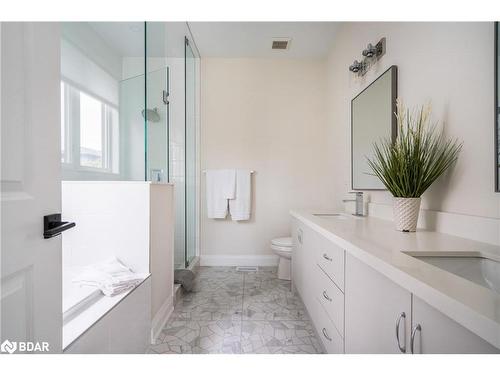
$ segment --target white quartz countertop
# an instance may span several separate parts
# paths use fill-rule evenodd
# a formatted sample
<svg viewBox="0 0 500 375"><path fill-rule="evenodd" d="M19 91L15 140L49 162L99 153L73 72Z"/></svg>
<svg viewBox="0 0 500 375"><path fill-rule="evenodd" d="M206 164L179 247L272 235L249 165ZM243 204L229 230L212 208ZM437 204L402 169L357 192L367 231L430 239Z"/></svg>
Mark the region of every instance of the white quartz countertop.
<svg viewBox="0 0 500 375"><path fill-rule="evenodd" d="M500 348L500 294L463 278L426 263L413 257L404 252L416 253L423 255L431 255L437 252L447 255L479 255L500 261L500 247L432 231L419 230L415 233L404 233L396 231L392 222L371 217L345 217L341 219L334 219L312 215L320 213L331 213L327 211L309 210L290 210L291 215L346 250L346 252L361 260L393 281L498 348Z"/></svg>

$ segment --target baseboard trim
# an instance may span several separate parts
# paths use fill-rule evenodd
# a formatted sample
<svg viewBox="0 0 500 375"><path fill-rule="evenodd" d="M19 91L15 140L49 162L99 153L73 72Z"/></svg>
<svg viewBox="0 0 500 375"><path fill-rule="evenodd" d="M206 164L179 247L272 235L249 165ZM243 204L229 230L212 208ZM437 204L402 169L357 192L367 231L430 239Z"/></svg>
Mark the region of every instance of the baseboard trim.
<svg viewBox="0 0 500 375"><path fill-rule="evenodd" d="M200 265L203 266L277 266L278 262L278 256L272 255L200 255Z"/></svg>
<svg viewBox="0 0 500 375"><path fill-rule="evenodd" d="M158 337L173 311L174 307L173 298L169 297L163 304L155 315L152 320L151 329L151 344L155 344Z"/></svg>
<svg viewBox="0 0 500 375"><path fill-rule="evenodd" d="M430 230L491 244L500 245L500 219L439 211L421 209L418 222L418 228ZM368 203L368 215L386 220L393 221L392 205L376 203Z"/></svg>

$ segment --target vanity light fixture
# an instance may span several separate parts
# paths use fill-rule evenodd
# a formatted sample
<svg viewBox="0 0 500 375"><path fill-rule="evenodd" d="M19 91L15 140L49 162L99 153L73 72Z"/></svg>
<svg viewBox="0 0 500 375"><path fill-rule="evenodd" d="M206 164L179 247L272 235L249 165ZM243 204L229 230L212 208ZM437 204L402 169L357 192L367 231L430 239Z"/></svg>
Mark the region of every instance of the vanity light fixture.
<svg viewBox="0 0 500 375"><path fill-rule="evenodd" d="M385 53L386 50L385 45L385 38L382 38L375 46L370 43L367 46L362 52L363 60L359 63L356 59L349 67L349 71L353 72L359 76L363 76L375 62L379 60Z"/></svg>
<svg viewBox="0 0 500 375"><path fill-rule="evenodd" d="M376 55L377 50L376 46L375 48L371 43L369 43L366 49L362 51L362 55L365 57L371 58Z"/></svg>
<svg viewBox="0 0 500 375"><path fill-rule="evenodd" d="M363 63L356 60L355 60L352 65L349 66L349 70L354 73L359 73L362 69L363 71Z"/></svg>

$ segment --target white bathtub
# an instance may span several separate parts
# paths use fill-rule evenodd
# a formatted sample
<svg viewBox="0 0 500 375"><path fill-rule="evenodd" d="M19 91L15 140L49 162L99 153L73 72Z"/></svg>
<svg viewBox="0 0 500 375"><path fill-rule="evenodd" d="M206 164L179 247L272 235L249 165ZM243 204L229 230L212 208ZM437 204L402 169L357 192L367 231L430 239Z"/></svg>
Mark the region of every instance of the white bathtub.
<svg viewBox="0 0 500 375"><path fill-rule="evenodd" d="M72 278L81 271L81 267L114 257L121 260L137 273L150 273L150 202L153 183L137 181L63 181L61 185L62 189L62 212L64 220L76 222L76 227L62 236L63 260L63 350L69 353L143 353L147 348L150 341L151 317L151 282L149 276L133 290L113 297L104 296L100 291L90 287L79 287L71 282Z"/></svg>
<svg viewBox="0 0 500 375"><path fill-rule="evenodd" d="M82 268L78 267L74 267L70 268L68 267L63 270L63 324L65 324L77 316L91 305L95 303L99 300L104 297L104 296L100 290L94 287L86 286L81 286L72 282L72 279L80 273Z"/></svg>
<svg viewBox="0 0 500 375"><path fill-rule="evenodd" d="M101 291L95 288L86 286L79 286L71 281L82 269L77 267L63 269L63 349L65 353L144 353L148 347L151 323L150 319L151 311L150 303L151 285L149 276L139 285L132 290L113 297L104 296Z"/></svg>

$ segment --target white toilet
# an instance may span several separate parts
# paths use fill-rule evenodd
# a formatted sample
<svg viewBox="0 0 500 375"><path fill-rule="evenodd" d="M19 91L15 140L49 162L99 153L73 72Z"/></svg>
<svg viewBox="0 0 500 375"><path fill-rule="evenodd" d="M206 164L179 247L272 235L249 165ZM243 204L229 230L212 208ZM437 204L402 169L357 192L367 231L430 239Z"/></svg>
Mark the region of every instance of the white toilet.
<svg viewBox="0 0 500 375"><path fill-rule="evenodd" d="M277 275L279 279L287 280L291 280L291 268L292 248L293 244L292 237L284 237L271 240L271 249L279 256L278 275Z"/></svg>

